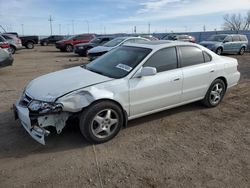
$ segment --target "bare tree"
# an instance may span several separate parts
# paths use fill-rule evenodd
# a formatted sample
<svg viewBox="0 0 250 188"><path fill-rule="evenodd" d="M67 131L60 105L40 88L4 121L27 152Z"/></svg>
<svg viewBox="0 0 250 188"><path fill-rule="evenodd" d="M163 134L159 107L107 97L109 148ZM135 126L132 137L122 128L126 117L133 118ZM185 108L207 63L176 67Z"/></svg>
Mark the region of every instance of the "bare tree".
<svg viewBox="0 0 250 188"><path fill-rule="evenodd" d="M224 17L224 22L223 26L225 30L230 30L239 32L237 31L242 30L248 30L250 27L250 12L249 10L247 14L244 18L241 14L230 14L232 15L226 14Z"/></svg>

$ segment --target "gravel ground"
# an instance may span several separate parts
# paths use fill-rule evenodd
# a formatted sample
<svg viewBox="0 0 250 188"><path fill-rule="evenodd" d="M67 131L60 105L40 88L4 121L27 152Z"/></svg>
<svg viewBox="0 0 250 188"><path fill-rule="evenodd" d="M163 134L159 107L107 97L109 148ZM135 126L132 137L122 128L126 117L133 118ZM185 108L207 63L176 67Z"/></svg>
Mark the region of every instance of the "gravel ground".
<svg viewBox="0 0 250 188"><path fill-rule="evenodd" d="M15 61L12 67L0 69L0 187L123 187L219 187L230 187L243 188L250 187L250 53L240 56L235 56L239 61L239 68L242 74L240 84L227 92L223 102L218 107L211 109L205 108L198 102L145 117L129 122L128 128L122 130L119 135L109 142L99 145L88 145L81 135L78 126L73 122L68 125L60 135L54 133L47 138L47 145L43 146L37 143L27 134L18 121L14 120L10 107L20 95L24 87L31 79L50 72L79 65L86 62L86 58L80 58L73 54L59 52L53 46L43 47L38 46L31 50L20 50L15 55Z"/></svg>

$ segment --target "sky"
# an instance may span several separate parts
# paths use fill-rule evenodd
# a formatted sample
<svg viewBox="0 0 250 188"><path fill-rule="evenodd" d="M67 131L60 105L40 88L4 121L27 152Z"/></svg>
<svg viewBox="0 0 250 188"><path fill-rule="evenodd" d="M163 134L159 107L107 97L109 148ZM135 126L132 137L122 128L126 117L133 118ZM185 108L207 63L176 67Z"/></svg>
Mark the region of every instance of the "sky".
<svg viewBox="0 0 250 188"><path fill-rule="evenodd" d="M150 23L150 33L180 32L203 31L205 25L205 30L221 30L223 22L223 15L228 14L237 13L245 14L250 8L250 0L160 0L7 0L0 0L0 25L7 31L15 31L22 35L50 35L50 26L49 17L52 16L52 33L65 35L70 34L77 34L90 32L99 34L126 33L133 33L135 25L137 33L148 33Z"/></svg>

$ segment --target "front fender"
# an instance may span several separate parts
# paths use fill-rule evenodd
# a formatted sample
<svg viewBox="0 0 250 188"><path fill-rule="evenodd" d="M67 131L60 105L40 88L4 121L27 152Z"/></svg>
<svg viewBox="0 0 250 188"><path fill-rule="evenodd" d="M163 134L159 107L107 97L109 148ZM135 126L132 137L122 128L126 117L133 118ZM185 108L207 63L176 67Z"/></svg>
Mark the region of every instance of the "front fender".
<svg viewBox="0 0 250 188"><path fill-rule="evenodd" d="M95 101L101 99L107 99L114 100L114 93L110 91L104 89L100 89L95 87L90 87L90 88L74 92L63 97L58 99L57 102L63 104L63 111L74 112L78 112L82 110L84 108L88 106Z"/></svg>

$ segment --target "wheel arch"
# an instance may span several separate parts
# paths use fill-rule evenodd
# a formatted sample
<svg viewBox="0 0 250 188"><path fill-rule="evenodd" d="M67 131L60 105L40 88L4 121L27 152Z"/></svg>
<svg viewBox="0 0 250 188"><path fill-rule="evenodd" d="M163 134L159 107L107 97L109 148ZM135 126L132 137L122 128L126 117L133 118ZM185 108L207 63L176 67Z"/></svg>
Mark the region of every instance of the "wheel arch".
<svg viewBox="0 0 250 188"><path fill-rule="evenodd" d="M217 77L215 80L218 79L222 80L225 84L225 89L227 90L228 83L226 77L222 76Z"/></svg>

